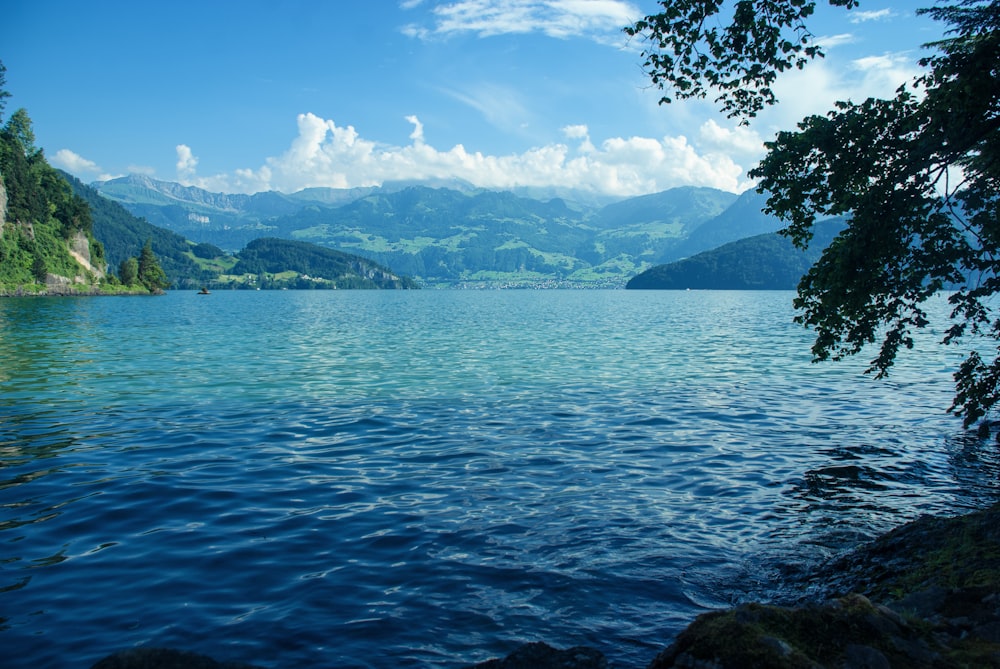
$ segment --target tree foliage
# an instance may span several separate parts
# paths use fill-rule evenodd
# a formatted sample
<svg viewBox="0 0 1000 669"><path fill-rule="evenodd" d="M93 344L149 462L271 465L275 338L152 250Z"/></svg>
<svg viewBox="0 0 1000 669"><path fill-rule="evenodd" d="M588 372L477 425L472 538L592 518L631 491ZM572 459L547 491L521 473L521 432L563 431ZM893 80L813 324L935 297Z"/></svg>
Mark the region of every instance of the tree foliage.
<svg viewBox="0 0 1000 669"><path fill-rule="evenodd" d="M127 286L133 286L138 285L138 260L134 257L130 257L122 261L119 266L119 279L122 285Z"/></svg>
<svg viewBox="0 0 1000 669"><path fill-rule="evenodd" d="M970 2L924 11L951 25L948 39L933 44L938 53L921 61L930 71L889 100L870 99L859 104L841 102L828 116L802 120L798 132L783 132L768 146L769 154L752 175L761 179L760 186L772 193L768 208L790 222L786 233L800 246L808 245L817 216L850 213L852 225L830 246L800 285L796 306L803 311L798 319L818 332L813 351L816 359L843 358L881 340L879 352L868 369L884 377L901 347L913 347L912 330L929 324L922 303L943 288L951 287L952 323L944 342L956 342L965 334L986 335L1000 340L1000 320L989 297L1000 291L1000 99L1000 2ZM1000 356L988 363L974 350L956 372L957 395L951 408L971 425L1000 400Z"/></svg>
<svg viewBox="0 0 1000 669"><path fill-rule="evenodd" d="M166 289L170 284L153 251L151 241L148 240L141 250L137 262L137 281L151 292L157 292Z"/></svg>
<svg viewBox="0 0 1000 669"><path fill-rule="evenodd" d="M711 89L719 96L714 99L729 116L750 117L776 101L771 87L780 72L793 68L801 69L810 59L823 56L805 22L815 12L816 0L740 0L732 4L723 0L660 0L664 12L647 16L624 30L629 36L642 38L648 44L641 54L645 59L644 66L653 83L666 92L659 102L670 103L673 95L680 99L704 98ZM829 4L850 9L858 5L858 0L828 0ZM717 15L731 4L733 13L727 25L717 21Z"/></svg>
<svg viewBox="0 0 1000 669"><path fill-rule="evenodd" d="M412 279L396 275L386 268L364 258L305 242L270 238L260 238L251 242L238 254L239 262L231 269L232 274L254 274L258 275L275 274L290 271L338 288L397 288L408 289L418 287ZM310 279L305 279L305 283L296 283L293 287L311 287Z"/></svg>
<svg viewBox="0 0 1000 669"><path fill-rule="evenodd" d="M162 269L173 287L193 288L212 280L216 274L202 270L189 255L199 247L194 247L182 236L174 232L151 225L145 220L134 216L118 203L103 197L94 189L68 174L61 173L76 195L87 204L93 221L93 233L101 242L106 250L107 263L112 267L119 268L122 262L129 258L137 257L146 241L151 241L152 248ZM223 251L215 247L216 255L223 255Z"/></svg>
<svg viewBox="0 0 1000 669"><path fill-rule="evenodd" d="M0 61L0 120L2 120L4 111L6 107L7 98L11 97L11 93L6 90L6 68L2 61Z"/></svg>
<svg viewBox="0 0 1000 669"><path fill-rule="evenodd" d="M1000 285L1000 0L962 0L919 11L947 25L945 38L928 46L933 53L919 61L927 73L899 89L894 98L839 103L825 116L812 116L800 122L796 131L781 132L768 146L768 155L750 175L759 180L759 190L770 193L767 210L788 222L785 232L800 248L808 247L818 219L839 214L849 218L849 226L829 245L798 286L798 321L817 331L813 354L816 360L844 358L877 343L879 349L868 370L881 377L888 373L900 349L913 347L913 331L929 324L924 302L942 289L950 290L951 324L942 341L953 344L970 334L1000 354L1000 321L995 298ZM730 105L730 79L718 79L715 72L758 72L742 58L747 52L738 40L713 37L717 29L692 21L679 25L671 9L663 23L651 24L656 31L680 26L681 34L663 38L665 44L688 44L693 54L700 43L713 45L709 59L685 60L659 75L683 94L693 90L690 77L720 90L723 108L746 117L758 110L756 103ZM977 346L955 372L957 394L950 409L971 425L1000 401L1000 355L987 356ZM790 62L783 49L752 52L762 57L752 61L769 71L755 80L766 84ZM794 6L811 9L812 3L790 0L761 0L755 4L774 10ZM756 23L738 16L724 34L744 33ZM718 8L715 2L671 2L667 6ZM785 13L772 29L787 28ZM851 7L856 3L834 0L830 3Z"/></svg>
<svg viewBox="0 0 1000 669"><path fill-rule="evenodd" d="M49 274L71 278L87 274L70 254L68 241L81 233L89 241L91 260L95 266L102 267L104 263L103 247L93 238L90 211L85 201L78 197L60 173L48 164L42 151L35 146L35 139L30 117L24 109L17 109L0 128L0 173L7 196L6 224L0 228L0 284L12 286L34 283L45 283ZM0 89L0 110L7 95ZM0 63L0 87L3 83L4 69Z"/></svg>

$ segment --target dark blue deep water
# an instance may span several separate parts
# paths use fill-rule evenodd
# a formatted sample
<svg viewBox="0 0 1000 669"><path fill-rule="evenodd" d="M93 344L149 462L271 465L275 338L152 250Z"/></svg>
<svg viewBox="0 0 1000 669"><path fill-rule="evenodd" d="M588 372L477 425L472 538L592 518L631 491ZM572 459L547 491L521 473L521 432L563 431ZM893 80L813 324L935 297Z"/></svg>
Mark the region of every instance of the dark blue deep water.
<svg viewBox="0 0 1000 669"><path fill-rule="evenodd" d="M748 599L787 596L793 574L923 513L958 513L993 500L997 483L996 450L966 436L958 420L945 414L952 392L950 374L964 352L935 346L939 333L927 332L887 381L862 376L865 360L811 365L811 334L792 323L791 293L596 291L306 292L172 293L160 298L11 299L0 301L0 640L5 668L85 667L114 650L140 645L173 646L269 667L455 667L505 654L524 641L595 645L620 667L642 667L697 614Z"/></svg>

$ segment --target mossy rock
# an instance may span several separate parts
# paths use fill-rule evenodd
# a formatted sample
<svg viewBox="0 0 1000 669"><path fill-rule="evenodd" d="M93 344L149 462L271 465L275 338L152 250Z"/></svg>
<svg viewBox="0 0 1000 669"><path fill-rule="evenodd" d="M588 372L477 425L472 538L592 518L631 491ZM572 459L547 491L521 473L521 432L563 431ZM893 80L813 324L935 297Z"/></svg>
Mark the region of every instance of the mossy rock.
<svg viewBox="0 0 1000 669"><path fill-rule="evenodd" d="M782 669L825 667L893 667L946 669L964 667L1000 667L1000 504L987 509L955 518L926 517L891 532L815 573L806 585L811 597L827 602L784 606L747 604L728 611L713 612L699 617L650 665L650 669L677 667L713 669L764 667Z"/></svg>
<svg viewBox="0 0 1000 669"><path fill-rule="evenodd" d="M894 530L837 562L817 576L843 588L866 593L876 600L900 600L913 593L936 588L958 589L973 588L1000 588L1000 503L989 508L969 514L952 518L925 517Z"/></svg>
<svg viewBox="0 0 1000 669"><path fill-rule="evenodd" d="M888 608L876 605L862 595L853 594L826 604L793 607L747 604L731 610L704 614L681 633L673 644L653 661L649 669L665 669L671 667L700 667L720 669L764 667L778 669L811 669L819 667L937 667L941 656L928 630L912 624Z"/></svg>

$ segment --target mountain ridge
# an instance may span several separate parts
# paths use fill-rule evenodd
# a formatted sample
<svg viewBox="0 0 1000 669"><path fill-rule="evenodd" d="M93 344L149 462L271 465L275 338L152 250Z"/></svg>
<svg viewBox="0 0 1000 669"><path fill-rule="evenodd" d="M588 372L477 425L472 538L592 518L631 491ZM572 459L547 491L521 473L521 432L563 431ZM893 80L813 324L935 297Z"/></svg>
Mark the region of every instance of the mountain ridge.
<svg viewBox="0 0 1000 669"><path fill-rule="evenodd" d="M448 182L391 182L383 186L352 189L313 188L287 195L228 196L142 177L96 183L97 190L153 224L178 232L193 241L211 244L233 251L262 236L305 241L363 256L430 285L561 285L595 287L622 287L633 276L657 264L706 250L711 238L699 244L696 232L741 200L741 195L704 187L684 187L598 205L574 192L542 189L493 190ZM744 237L741 218L735 216L723 223L731 239ZM541 199L525 195L542 193L566 196ZM776 218L768 222L772 231L782 227ZM749 229L759 233L758 220ZM149 188L161 191L155 198Z"/></svg>
<svg viewBox="0 0 1000 669"><path fill-rule="evenodd" d="M101 196L96 190L67 174L62 173L76 195L86 201L92 213L94 234L102 242L109 267L115 270L121 261L135 255L148 240L173 288L194 289L202 286L241 288L416 288L417 284L408 277L398 275L366 258L300 242L259 238L235 254L229 255L209 244L197 244L168 229L155 226L143 219L137 218L116 201Z"/></svg>

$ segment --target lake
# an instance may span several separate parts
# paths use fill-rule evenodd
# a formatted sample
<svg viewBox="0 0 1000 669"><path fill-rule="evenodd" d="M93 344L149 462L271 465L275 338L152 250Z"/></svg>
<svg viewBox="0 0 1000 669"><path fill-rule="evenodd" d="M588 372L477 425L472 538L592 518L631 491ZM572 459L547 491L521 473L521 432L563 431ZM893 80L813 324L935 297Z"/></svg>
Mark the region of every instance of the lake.
<svg viewBox="0 0 1000 669"><path fill-rule="evenodd" d="M748 600L789 596L797 573L923 513L959 513L996 499L997 453L963 431L960 421L946 413L962 348L936 346L941 332L922 332L888 380L876 381L862 374L867 359L811 364L811 333L792 322L791 292L538 291L424 291L170 293L156 298L0 299L0 638L7 668L86 667L113 651L138 645L171 646L268 667L457 667L507 654L523 641L596 646L620 667L644 667L696 614Z"/></svg>

